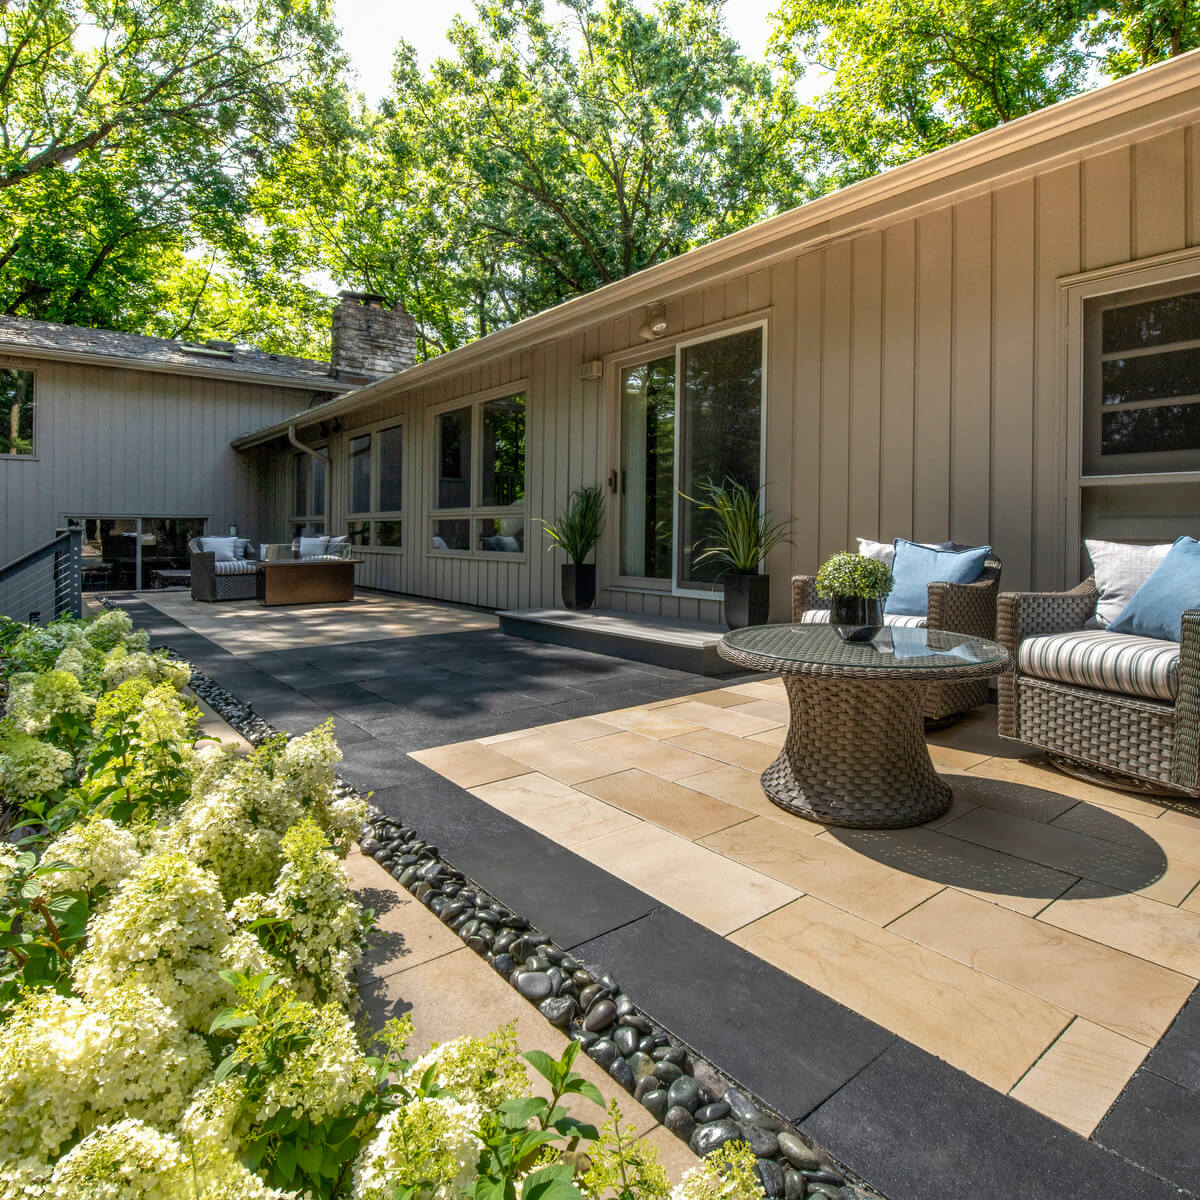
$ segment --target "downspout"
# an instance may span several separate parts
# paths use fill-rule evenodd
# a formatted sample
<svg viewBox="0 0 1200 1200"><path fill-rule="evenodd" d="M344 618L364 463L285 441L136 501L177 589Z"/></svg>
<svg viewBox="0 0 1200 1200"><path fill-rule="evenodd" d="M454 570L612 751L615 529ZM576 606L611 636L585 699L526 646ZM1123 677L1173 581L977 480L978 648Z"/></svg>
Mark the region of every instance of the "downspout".
<svg viewBox="0 0 1200 1200"><path fill-rule="evenodd" d="M305 444L299 440L296 434L296 425L293 423L287 427L287 437L292 446L323 462L327 465L331 465L331 461L328 455L317 450Z"/></svg>

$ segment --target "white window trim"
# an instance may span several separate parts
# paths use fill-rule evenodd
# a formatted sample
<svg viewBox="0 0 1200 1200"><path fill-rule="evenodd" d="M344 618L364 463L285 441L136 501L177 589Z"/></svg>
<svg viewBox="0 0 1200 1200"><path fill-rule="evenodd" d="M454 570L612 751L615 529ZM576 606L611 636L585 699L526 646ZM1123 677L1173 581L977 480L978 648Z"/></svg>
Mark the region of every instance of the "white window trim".
<svg viewBox="0 0 1200 1200"><path fill-rule="evenodd" d="M33 454L0 454L0 461L19 463L38 462L39 428L38 373L34 366L5 361L0 363L0 369L29 373L32 377L33 410L32 417L33 421L32 438Z"/></svg>
<svg viewBox="0 0 1200 1200"><path fill-rule="evenodd" d="M528 511L530 383L528 379L519 379L512 382L441 403L428 409L429 431L427 442L428 485L425 490L425 554L426 558L479 560L523 564L528 562L531 533ZM526 425L525 483L524 500L517 506L489 507L475 503L482 480L482 406L490 401L517 396L524 396ZM439 509L435 504L438 474L438 419L440 415L468 407L472 409L470 480L472 505ZM436 549L431 545L437 520L469 520L469 540L474 541L476 520L491 519L522 518L525 528L524 549L519 553L465 549Z"/></svg>
<svg viewBox="0 0 1200 1200"><path fill-rule="evenodd" d="M379 486L381 477L379 467L379 433L398 427L402 430L401 468L402 472L402 493L407 493L408 479L407 462L409 454L408 418L392 416L345 431L346 502L347 506L346 523L359 522L397 521L402 522L402 540L406 543L411 531L407 521L405 508L394 510L384 510L379 507ZM368 434L371 440L369 453L371 510L362 512L349 510L351 490L350 479L350 441ZM406 546L380 546L373 543L367 546L353 545L354 552L398 556L404 553Z"/></svg>
<svg viewBox="0 0 1200 1200"><path fill-rule="evenodd" d="M1066 332L1059 346L1060 357L1058 375L1061 392L1066 398L1066 529L1073 532L1064 548L1067 578L1078 577L1077 554L1083 538L1082 492L1084 488L1157 484L1200 483L1199 471L1168 471L1097 475L1084 473L1084 415L1086 376L1086 338L1085 307L1089 301L1124 292L1177 283L1183 286L1194 280L1200 290L1200 249L1192 248L1130 263L1119 264L1058 279L1060 327Z"/></svg>
<svg viewBox="0 0 1200 1200"><path fill-rule="evenodd" d="M623 369L675 355L675 425L677 436L680 425L682 351L689 347L756 329L762 332L762 360L760 390L760 434L759 479L766 483L767 386L770 326L773 309L768 308L636 347L606 355L604 360L611 418L610 456L618 482L616 491L609 487L609 496L616 494L619 506L620 444L620 380ZM721 602L725 590L719 581L707 589L682 586L679 582L679 558L677 545L672 545L672 572L670 580L658 580L620 574L619 519L608 526L617 529L616 537L610 537L606 558L614 588ZM679 531L682 500L676 486L673 492L672 522L674 531ZM678 486L681 439L675 436L673 475Z"/></svg>

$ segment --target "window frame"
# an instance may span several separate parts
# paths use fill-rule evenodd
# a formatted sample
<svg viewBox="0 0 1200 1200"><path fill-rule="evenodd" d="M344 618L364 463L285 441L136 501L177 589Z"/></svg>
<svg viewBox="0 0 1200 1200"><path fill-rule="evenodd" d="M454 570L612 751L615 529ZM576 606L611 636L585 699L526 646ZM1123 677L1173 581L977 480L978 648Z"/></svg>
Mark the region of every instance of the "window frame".
<svg viewBox="0 0 1200 1200"><path fill-rule="evenodd" d="M38 449L39 405L37 396L38 388L38 371L34 366L21 364L3 360L0 364L0 369L12 372L21 372L30 376L32 420L31 437L31 454L0 454L0 461L13 462L38 462Z"/></svg>
<svg viewBox="0 0 1200 1200"><path fill-rule="evenodd" d="M626 369L674 355L675 387L675 435L673 452L672 567L670 580L620 574L619 520L609 522L609 528L617 527L617 536L608 536L609 546L605 556L613 588L702 600L722 600L725 586L716 580L711 588L684 587L679 583L679 553L674 538L681 526L680 512L683 501L679 493L679 471L682 440L681 431L682 390L680 386L683 353L687 348L757 329L761 331L761 351L759 477L761 483L766 483L766 455L768 424L769 341L772 309L765 309L608 355L604 360L610 422L610 458L618 482L616 489L609 487L609 499L620 500L619 486L621 455L621 376ZM766 493L764 488L760 501L760 512L765 509Z"/></svg>
<svg viewBox="0 0 1200 1200"><path fill-rule="evenodd" d="M313 456L292 446L289 494L291 500L287 524L293 538L298 537L300 527L320 522L324 533L328 532L330 517L332 458L329 443L312 444L311 449L326 456L325 468L323 513L319 517L316 513L300 514L295 511L297 484L296 474L299 462L303 458L311 460ZM311 464L306 499L308 507L312 507L315 494Z"/></svg>
<svg viewBox="0 0 1200 1200"><path fill-rule="evenodd" d="M526 378L483 391L446 401L428 409L430 428L426 443L426 461L429 469L428 485L425 489L424 536L426 557L442 559L450 558L515 563L528 563L530 536L530 522L528 512L530 386ZM519 505L487 506L482 504L483 408L488 402L519 396L523 399L525 422L522 499ZM439 416L465 408L471 409L470 505L445 508L437 507L439 445L438 440ZM515 552L475 550L477 523L484 519L521 519L525 535L522 551ZM442 520L468 520L470 546L466 549L434 549L432 542L436 522Z"/></svg>
<svg viewBox="0 0 1200 1200"><path fill-rule="evenodd" d="M387 417L360 427L355 427L344 432L345 446L346 523L348 528L351 523L368 523L371 536L370 544L351 543L356 554L367 552L389 555L401 555L410 531L407 525L404 500L407 490L409 472L407 468L409 441L406 417ZM379 490L381 475L379 458L380 434L396 428L401 429L401 509L382 509L379 505ZM370 440L367 457L369 469L369 510L359 511L350 509L352 489L350 442L366 435ZM401 521L401 546L379 546L375 540L375 525L387 521Z"/></svg>

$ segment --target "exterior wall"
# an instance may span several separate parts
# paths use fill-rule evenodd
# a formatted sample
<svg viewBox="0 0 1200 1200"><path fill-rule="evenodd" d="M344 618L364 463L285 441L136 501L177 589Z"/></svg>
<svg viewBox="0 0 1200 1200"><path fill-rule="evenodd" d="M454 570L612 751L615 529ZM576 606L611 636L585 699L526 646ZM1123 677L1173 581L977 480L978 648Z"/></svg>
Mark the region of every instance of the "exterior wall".
<svg viewBox="0 0 1200 1200"><path fill-rule="evenodd" d="M772 618L787 619L789 575L812 572L825 557L862 537L990 542L1004 561L1004 588L1058 588L1077 580L1078 498L1067 475L1069 415L1063 368L1065 346L1059 281L1076 273L1180 250L1200 243L1199 127L1178 122L1164 132L1123 134L1125 145L1058 156L1053 165L908 210L859 235L787 257L665 299L670 331L656 347L752 313L767 315L766 501L773 514L795 517L794 544L771 555ZM613 363L602 381L580 381L580 364L639 345L640 308L339 418L347 430L397 415L406 419L405 548L402 554L366 551L360 584L502 608L558 604L557 556L544 553L536 521L552 515L576 486L603 482L616 462ZM527 550L520 562L435 558L427 553L429 407L522 378L527 381ZM716 620L717 603L609 588L598 599L602 607ZM1095 494L1084 514L1095 529L1157 537L1118 497ZM345 524L346 432L333 440L331 530ZM1125 489L1160 526L1172 523L1177 499L1152 484L1149 497ZM599 556L602 586L617 522L610 492L609 528ZM1199 506L1187 500L1179 519Z"/></svg>
<svg viewBox="0 0 1200 1200"><path fill-rule="evenodd" d="M145 371L90 366L1 355L0 365L35 370L35 459L0 458L0 565L50 540L67 515L104 516L206 517L212 530L222 530L230 523L254 537L259 485L252 464L229 447L232 438L309 406L314 392Z"/></svg>

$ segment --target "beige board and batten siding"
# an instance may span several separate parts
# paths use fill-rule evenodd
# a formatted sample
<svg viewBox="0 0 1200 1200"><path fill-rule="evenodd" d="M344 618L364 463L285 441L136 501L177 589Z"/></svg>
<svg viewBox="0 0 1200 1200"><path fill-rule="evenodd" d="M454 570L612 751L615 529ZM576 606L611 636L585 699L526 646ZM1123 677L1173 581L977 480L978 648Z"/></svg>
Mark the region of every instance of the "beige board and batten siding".
<svg viewBox="0 0 1200 1200"><path fill-rule="evenodd" d="M66 516L131 517L207 517L211 531L223 532L230 523L251 537L259 510L261 484L249 462L230 447L231 440L248 430L279 419L310 403L312 391L188 375L87 365L7 354L0 356L0 366L35 371L35 453L33 458L0 457L0 563L5 563L50 540Z"/></svg>
<svg viewBox="0 0 1200 1200"><path fill-rule="evenodd" d="M648 355L742 317L766 319L766 477L770 512L795 518L793 544L771 555L772 619L787 619L789 575L812 572L825 557L862 537L989 542L1004 561L1005 588L1058 588L1076 582L1078 538L1108 522L1121 499L1096 488L1080 517L1077 481L1069 476L1068 432L1074 399L1066 394L1062 282L1080 272L1177 253L1200 243L1198 92L1194 89L1140 115L1126 113L1065 137L1032 161L1024 147L987 175L981 167L869 204L844 217L854 228L801 231L792 246L773 241L752 263L704 261L694 277L673 275L675 293L660 292L670 330ZM574 487L603 482L616 464L614 362L605 381L581 380L580 365L639 345L641 299L622 313L584 323L561 336L539 338L534 327L524 348L444 375L359 414L346 413L343 422L403 413L407 421L406 548L402 563L372 568L371 579L396 590L488 605L521 607L558 604L557 556L543 552L536 519L556 512ZM432 559L427 553L429 408L496 387L506 379L525 379L528 403L528 547L522 562ZM718 604L651 591L609 589L599 599L606 608L713 620ZM1192 511L1165 483L1137 501L1163 525ZM610 492L609 526L598 562L611 563L617 516ZM1129 537L1143 528L1126 505L1120 528Z"/></svg>

